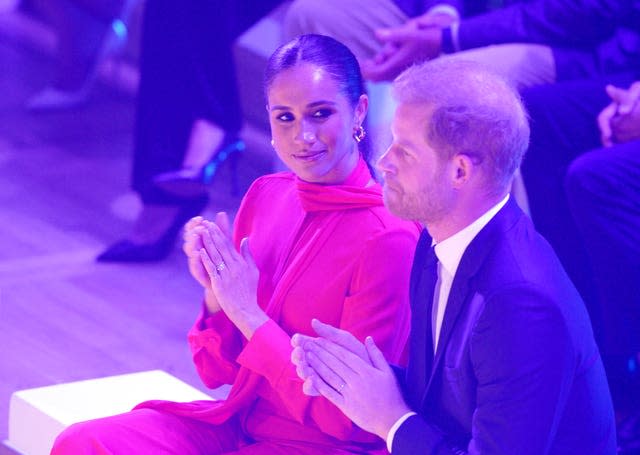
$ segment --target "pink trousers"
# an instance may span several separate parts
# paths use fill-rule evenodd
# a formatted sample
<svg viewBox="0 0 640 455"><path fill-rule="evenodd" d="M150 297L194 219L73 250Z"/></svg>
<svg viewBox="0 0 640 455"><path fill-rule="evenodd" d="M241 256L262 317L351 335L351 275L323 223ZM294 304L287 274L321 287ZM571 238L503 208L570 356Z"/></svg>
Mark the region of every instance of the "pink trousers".
<svg viewBox="0 0 640 455"><path fill-rule="evenodd" d="M286 443L279 443L270 441L254 442L247 440L240 427L238 419L232 419L221 425L214 425L196 420L145 408L114 416L73 424L62 432L55 441L51 454L56 455L157 454L201 455L208 454L264 454L281 455L290 454L311 455L332 453L330 448L292 446Z"/></svg>

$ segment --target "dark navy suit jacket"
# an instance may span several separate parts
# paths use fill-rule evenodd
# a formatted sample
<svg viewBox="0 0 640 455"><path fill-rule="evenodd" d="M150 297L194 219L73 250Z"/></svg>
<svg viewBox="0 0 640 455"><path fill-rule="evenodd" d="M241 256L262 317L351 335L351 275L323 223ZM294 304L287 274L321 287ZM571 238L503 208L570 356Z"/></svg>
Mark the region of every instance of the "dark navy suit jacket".
<svg viewBox="0 0 640 455"><path fill-rule="evenodd" d="M462 49L474 48L503 43L536 43L548 45L553 49L558 80L593 77L616 72L623 72L637 66L640 61L640 0L531 0L522 1L500 9L464 20L459 29L459 42Z"/></svg>
<svg viewBox="0 0 640 455"><path fill-rule="evenodd" d="M393 454L440 454L569 455L614 454L616 449L613 408L603 366L584 304L549 245L535 230L530 220L511 199L471 242L463 255L452 284L435 358L428 354L426 384L403 383L406 397L416 396L410 390L424 390L422 397L409 403L418 414L405 421L396 432L393 443ZM432 241L425 230L418 246L413 267L411 291L412 311L419 313L421 282L422 262ZM412 343L432 334L429 322L425 330L411 330Z"/></svg>

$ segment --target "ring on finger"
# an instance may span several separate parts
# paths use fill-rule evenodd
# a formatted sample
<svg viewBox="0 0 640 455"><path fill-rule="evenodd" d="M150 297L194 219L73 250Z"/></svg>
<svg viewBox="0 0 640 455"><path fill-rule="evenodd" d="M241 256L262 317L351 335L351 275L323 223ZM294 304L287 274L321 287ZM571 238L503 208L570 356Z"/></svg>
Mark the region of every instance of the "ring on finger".
<svg viewBox="0 0 640 455"><path fill-rule="evenodd" d="M226 265L224 261L221 262L215 266L217 272L219 272L223 271L226 267Z"/></svg>

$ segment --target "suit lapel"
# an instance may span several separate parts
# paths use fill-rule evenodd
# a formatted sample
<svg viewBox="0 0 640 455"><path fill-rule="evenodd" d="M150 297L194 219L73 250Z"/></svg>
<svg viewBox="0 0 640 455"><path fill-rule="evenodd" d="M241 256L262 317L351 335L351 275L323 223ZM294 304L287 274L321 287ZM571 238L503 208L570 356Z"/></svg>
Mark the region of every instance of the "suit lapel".
<svg viewBox="0 0 640 455"><path fill-rule="evenodd" d="M464 252L454 278L449 295L441 329L440 336L427 385L424 391L423 399L426 397L443 357L462 310L468 305L476 291L477 286L473 285L473 279L484 262L486 257L493 248L497 240L504 231L512 227L519 217L524 215L511 196L509 201L475 237Z"/></svg>
<svg viewBox="0 0 640 455"><path fill-rule="evenodd" d="M425 229L422 233L417 246L412 269L410 291L411 311L412 315L411 322L410 349L411 354L406 371L405 381L408 386L408 398L412 406L417 407L420 403L432 368L433 352L433 347L431 335L431 304L433 300L432 287L428 284L428 251L432 243L431 238ZM436 267L434 262L431 267Z"/></svg>

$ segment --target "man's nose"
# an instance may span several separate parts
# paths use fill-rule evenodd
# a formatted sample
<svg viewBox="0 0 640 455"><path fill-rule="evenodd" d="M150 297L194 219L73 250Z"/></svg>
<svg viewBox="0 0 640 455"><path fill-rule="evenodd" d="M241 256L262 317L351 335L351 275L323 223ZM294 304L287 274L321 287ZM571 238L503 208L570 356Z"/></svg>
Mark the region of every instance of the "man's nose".
<svg viewBox="0 0 640 455"><path fill-rule="evenodd" d="M389 170L389 155L391 148L391 146L387 148L387 149L379 158L376 162L375 167L379 170L383 172L385 172Z"/></svg>

